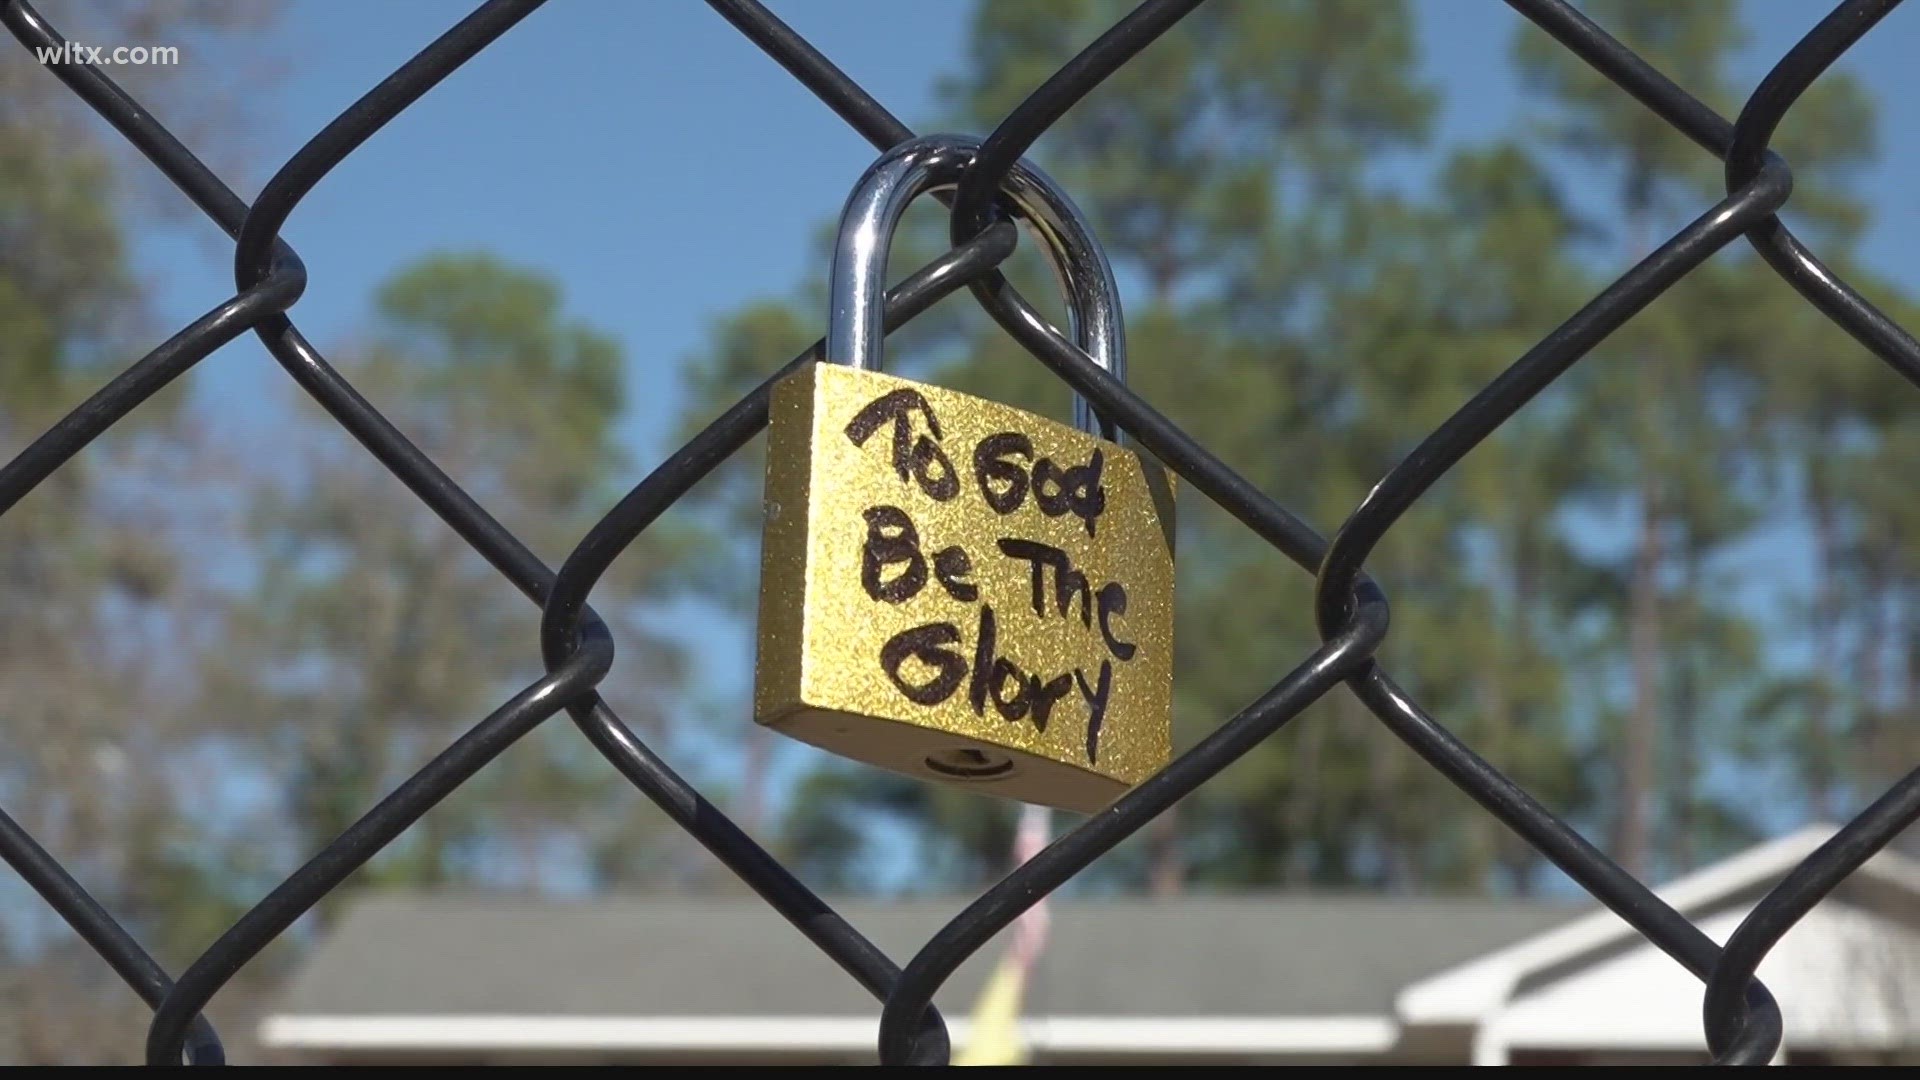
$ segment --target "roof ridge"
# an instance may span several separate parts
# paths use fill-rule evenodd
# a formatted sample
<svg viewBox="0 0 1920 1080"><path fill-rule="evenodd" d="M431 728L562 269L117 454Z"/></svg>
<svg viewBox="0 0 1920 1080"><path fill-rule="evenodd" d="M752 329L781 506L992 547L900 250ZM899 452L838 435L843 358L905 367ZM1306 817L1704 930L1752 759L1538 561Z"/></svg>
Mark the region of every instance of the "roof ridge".
<svg viewBox="0 0 1920 1080"><path fill-rule="evenodd" d="M1446 905L1552 907L1577 907L1592 903L1587 896L1499 896L1439 894L1384 894L1356 890L1349 892L1338 891L1231 893L1194 893L1171 897L1139 895L1049 897L1049 905L1160 907L1215 905L1263 906L1288 904L1357 903L1383 906ZM366 891L349 897L348 907L381 906L408 906L455 903L494 906L624 906L641 904L708 907L719 905L767 908L764 900L752 894L653 893L612 891L593 894L547 894L500 892L460 888L451 889ZM903 896L823 896L824 902L833 907L953 905L957 911L978 894L956 893Z"/></svg>

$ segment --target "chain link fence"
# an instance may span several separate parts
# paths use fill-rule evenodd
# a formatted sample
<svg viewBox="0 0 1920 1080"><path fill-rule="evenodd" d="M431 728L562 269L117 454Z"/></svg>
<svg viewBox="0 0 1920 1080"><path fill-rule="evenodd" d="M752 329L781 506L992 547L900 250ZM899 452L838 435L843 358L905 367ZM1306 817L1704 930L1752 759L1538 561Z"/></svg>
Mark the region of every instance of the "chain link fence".
<svg viewBox="0 0 1920 1080"><path fill-rule="evenodd" d="M133 364L0 469L1 513L109 427L218 348L251 330L304 390L541 610L540 643L548 672L466 732L267 895L174 980L29 833L0 812L0 853L154 1011L146 1045L149 1064L222 1064L221 1040L199 1013L235 974L334 888L517 739L562 710L606 760L881 1003L880 1054L884 1063L946 1063L951 1048L932 996L957 967L1025 911L1341 684L1421 757L1704 984L1704 1036L1717 1064L1765 1064L1782 1042L1781 1012L1754 972L1774 944L1840 882L1920 815L1920 769L1909 773L1779 882L1721 947L1421 708L1372 659L1388 632L1388 599L1363 573L1368 554L1421 495L1469 451L1612 332L1722 248L1744 237L1799 294L1911 381L1920 385L1920 344L1825 267L1774 215L1792 192L1790 167L1767 147L1775 127L1810 85L1899 2L1846 0L1780 59L1730 122L1679 87L1563 0L1507 0L1512 7L1725 165L1727 196L1655 249L1483 388L1375 485L1330 542L1264 495L1054 330L1021 317L1024 302L995 268L1014 251L1015 226L997 217L993 197L1019 156L1081 98L1199 5L1200 0L1148 0L1045 81L987 137L951 198L953 248L888 292L885 316L889 332L963 286L1037 359L1176 473L1317 579L1315 618L1324 642L1265 694L1102 814L1085 821L977 898L901 966L844 920L648 747L595 693L616 659L609 634L585 600L614 558L692 486L766 427L772 383L822 354L818 341L676 451L620 501L552 571L368 402L303 336L288 314L307 284L303 263L277 232L307 192L376 131L540 5L541 0L489 0L338 116L282 166L249 206L100 69L68 59L47 66L235 240L235 294ZM753 0L708 0L719 13L881 151L915 134L803 38ZM24 0L2 0L0 20L27 49L58 48L65 39Z"/></svg>

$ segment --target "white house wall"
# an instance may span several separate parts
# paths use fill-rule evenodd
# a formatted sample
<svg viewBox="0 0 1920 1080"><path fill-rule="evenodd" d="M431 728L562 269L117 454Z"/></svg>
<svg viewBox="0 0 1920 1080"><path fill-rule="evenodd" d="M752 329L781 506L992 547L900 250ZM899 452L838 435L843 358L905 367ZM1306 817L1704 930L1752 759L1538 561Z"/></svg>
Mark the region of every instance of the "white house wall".
<svg viewBox="0 0 1920 1080"><path fill-rule="evenodd" d="M1787 1048L1882 1048L1920 1042L1915 1010L1920 1007L1920 932L1830 897L1787 935L1763 961L1758 973L1782 1006ZM1510 1049L1704 1050L1701 1016L1702 982L1649 944L1641 943L1615 956L1582 968L1550 984L1524 990L1488 1020L1480 1035L1477 1057L1489 1064ZM1723 944L1747 912L1744 906L1707 917L1700 928Z"/></svg>

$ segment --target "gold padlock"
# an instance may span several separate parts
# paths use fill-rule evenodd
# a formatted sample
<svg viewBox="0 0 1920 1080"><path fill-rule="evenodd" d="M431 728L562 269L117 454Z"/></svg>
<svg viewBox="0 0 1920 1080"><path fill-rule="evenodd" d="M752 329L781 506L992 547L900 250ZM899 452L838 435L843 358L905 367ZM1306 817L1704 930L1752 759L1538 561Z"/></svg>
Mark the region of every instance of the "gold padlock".
<svg viewBox="0 0 1920 1080"><path fill-rule="evenodd" d="M902 144L874 163L846 203L835 248L826 356L775 386L770 415L755 702L756 720L797 739L882 768L1053 807L1094 813L1165 765L1171 753L1173 588L1171 483L1159 465L1099 435L1092 409L1076 398L1076 427L993 402L879 373L885 269L892 233L913 197L954 183L978 147L968 138L935 135ZM1103 367L1124 377L1124 349L1117 290L1104 255L1071 202L1045 175L1021 162L1002 192L1045 248L1071 299L1071 334Z"/></svg>

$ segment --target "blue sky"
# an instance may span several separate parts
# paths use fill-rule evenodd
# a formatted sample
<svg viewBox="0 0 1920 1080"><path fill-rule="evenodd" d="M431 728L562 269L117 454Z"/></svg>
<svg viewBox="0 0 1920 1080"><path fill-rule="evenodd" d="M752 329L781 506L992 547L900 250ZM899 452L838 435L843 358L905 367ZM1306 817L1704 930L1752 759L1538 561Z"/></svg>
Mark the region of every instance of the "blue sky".
<svg viewBox="0 0 1920 1080"><path fill-rule="evenodd" d="M812 239L874 155L870 147L706 6L693 0L639 4L614 0L554 0L399 117L319 184L284 229L309 266L312 283L293 316L323 349L349 339L364 321L372 288L402 264L434 250L485 250L553 276L573 313L616 336L630 361L627 439L638 476L662 457L677 405L678 371L716 318L752 298L786 293L805 276ZM248 195L316 130L473 7L469 0L294 0L260 61L280 72L247 140L254 168L235 185ZM921 0L821 0L770 5L909 123L923 127L936 112L935 81L961 68L970 3ZM1444 100L1434 148L1390 164L1394 180L1418 191L1448 147L1513 131L1524 103L1506 59L1521 18L1493 0L1417 0L1422 66ZM1843 62L1879 103L1880 161L1859 178L1877 223L1863 253L1874 269L1920 292L1920 107L1914 107L1913 58L1920 53L1920 10L1898 10ZM231 269L210 225L185 217L141 232L137 255L159 318L177 327L231 293ZM284 377L250 336L211 358L196 377L200 392L256 415ZM1740 73L1748 86L1822 14L1825 5L1786 0L1748 0L1753 44ZM722 699L749 656L739 630L706 623L692 629L719 647L704 690ZM218 56L186 55L185 65L224 63Z"/></svg>
<svg viewBox="0 0 1920 1080"><path fill-rule="evenodd" d="M383 130L324 180L290 219L284 233L308 262L312 283L294 316L322 346L353 331L377 282L414 256L442 249L484 249L548 273L561 283L573 311L617 336L632 363L629 437L641 462L658 459L661 430L673 414L677 365L698 346L710 321L752 297L784 292L805 274L810 239L873 156L871 148L707 7L692 0L642 4L605 0L557 0L534 14ZM473 6L463 0L295 0L269 49L286 66L250 140L254 167L239 185L248 194L310 135ZM955 0L820 0L770 5L911 124L923 125L935 112L934 80L961 67L969 5ZM1911 97L1920 14L1898 10L1842 64L1865 81L1881 103L1882 160L1862 181L1878 222L1865 254L1878 270L1920 288L1920 191L1899 179L1920 172L1920 110L1890 107ZM1500 3L1426 0L1417 4L1424 67L1443 92L1439 147L1511 130L1521 100L1505 59L1520 18ZM231 272L207 228L191 223L147 236L141 256L163 317L185 321L229 293ZM1819 15L1819 5L1786 0L1750 0L1755 79ZM214 357L204 379L216 393L246 393L272 365L250 339ZM1430 169L1439 151L1408 159L1395 170L1413 185Z"/></svg>

